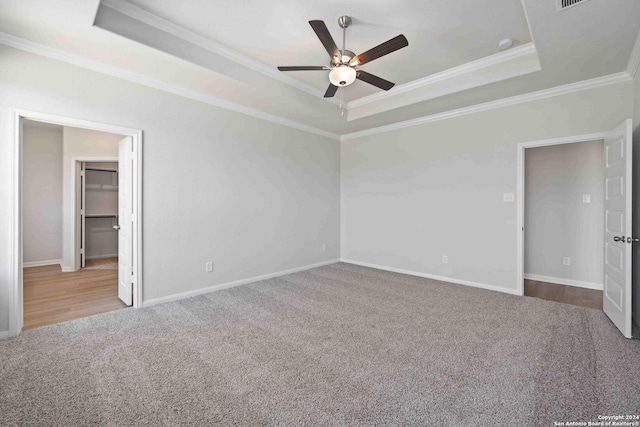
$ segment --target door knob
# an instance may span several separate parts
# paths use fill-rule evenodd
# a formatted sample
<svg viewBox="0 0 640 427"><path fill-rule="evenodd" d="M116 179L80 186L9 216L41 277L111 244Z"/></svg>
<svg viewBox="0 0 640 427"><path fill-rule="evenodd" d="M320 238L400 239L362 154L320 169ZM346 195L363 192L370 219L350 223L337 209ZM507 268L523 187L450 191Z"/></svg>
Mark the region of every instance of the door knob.
<svg viewBox="0 0 640 427"><path fill-rule="evenodd" d="M623 242L624 244L625 240L625 236L614 236L613 239L615 242Z"/></svg>
<svg viewBox="0 0 640 427"><path fill-rule="evenodd" d="M119 225L115 225L112 227L116 230L119 230L120 228L120 226Z"/></svg>
<svg viewBox="0 0 640 427"><path fill-rule="evenodd" d="M638 242L640 241L640 238L637 238L627 237L627 243Z"/></svg>

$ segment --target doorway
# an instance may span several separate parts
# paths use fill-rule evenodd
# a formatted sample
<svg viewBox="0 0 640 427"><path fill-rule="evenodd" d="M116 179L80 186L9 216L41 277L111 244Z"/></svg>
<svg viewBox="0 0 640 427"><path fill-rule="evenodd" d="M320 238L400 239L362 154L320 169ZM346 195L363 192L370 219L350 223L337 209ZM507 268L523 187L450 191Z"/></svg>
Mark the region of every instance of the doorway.
<svg viewBox="0 0 640 427"><path fill-rule="evenodd" d="M65 208L69 201L65 199L64 194L73 194L74 184L70 179L69 167L79 167L68 159L73 154L104 154L111 151L114 156L102 159L109 162L80 162L81 173L80 178L81 191L75 191L75 196L81 199L70 201L91 213L100 212L118 212L117 181L102 170L118 170L118 142L123 136L27 120L23 120L23 330L49 325L127 307L118 297L118 277L117 260L117 232L101 218L91 219L81 231L83 242L82 257L86 254L87 260L82 259L82 270L75 271L67 266L72 264L64 258L64 246L71 241L68 216L82 214Z"/></svg>
<svg viewBox="0 0 640 427"><path fill-rule="evenodd" d="M597 226L602 232L602 301L603 311L626 338L632 338L632 314L631 310L632 292L632 252L633 244L637 239L632 238L632 193L631 189L632 177L632 120L628 119L615 129L600 133L530 142L518 144L517 157L517 283L519 294L524 296L525 278L525 204L526 195L525 182L525 153L528 148L554 146L603 140L603 160L604 166L602 226ZM571 262L570 257L563 256L563 266L569 266ZM585 203L584 198L579 201Z"/></svg>
<svg viewBox="0 0 640 427"><path fill-rule="evenodd" d="M128 306L141 307L142 264L141 229L141 151L142 131L47 114L13 110L13 179L14 197L12 209L14 220L12 244L14 257L11 274L10 336L16 336L24 329L48 323L42 320L25 322L30 310L37 306L38 301L64 301L63 295L72 297L64 307L40 308L39 317L53 317L55 323ZM25 141L32 123L51 128L72 129L81 136L77 145L65 145L62 163L63 177L59 180L39 176L40 181L58 181L51 195L46 189L37 192L55 206L55 194L63 195L56 208L40 216L35 193L27 191L34 186L30 182L30 153ZM33 217L54 222L62 217L62 226L53 227L49 223L40 229L57 230L48 234L54 235L58 249L45 247L54 256L42 261L34 260L34 234L42 242L47 237L32 229ZM116 138L114 149L109 156L92 156L82 150L74 151L73 147L91 148L92 134L108 134ZM51 160L39 163L56 170ZM100 299L110 293L110 300ZM119 247L124 238L124 249ZM123 186L127 191L117 191ZM125 173L119 173L124 165ZM82 216L78 209L82 205ZM46 256L39 253L36 258Z"/></svg>
<svg viewBox="0 0 640 427"><path fill-rule="evenodd" d="M527 148L525 152L524 255L524 295L602 310L604 213L604 140L595 140L576 143Z"/></svg>
<svg viewBox="0 0 640 427"><path fill-rule="evenodd" d="M75 201L76 209L75 215L78 219L80 230L76 250L81 269L108 269L117 271L118 257L118 171L119 165L117 161L105 161L77 162L76 168L79 168L76 196L80 199Z"/></svg>

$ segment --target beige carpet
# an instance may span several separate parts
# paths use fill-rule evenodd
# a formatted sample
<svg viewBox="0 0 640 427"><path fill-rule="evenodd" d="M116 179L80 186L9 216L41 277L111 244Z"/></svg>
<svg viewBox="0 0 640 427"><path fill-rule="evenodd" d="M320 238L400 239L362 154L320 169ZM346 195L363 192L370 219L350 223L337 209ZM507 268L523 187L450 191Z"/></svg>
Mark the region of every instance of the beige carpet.
<svg viewBox="0 0 640 427"><path fill-rule="evenodd" d="M625 340L600 311L529 298L513 296L343 264L337 264L145 309L119 311L25 332L19 338L0 342L0 425L147 425L151 426L266 425L349 425L552 426L554 421L595 421L599 415L640 414L640 341Z"/></svg>

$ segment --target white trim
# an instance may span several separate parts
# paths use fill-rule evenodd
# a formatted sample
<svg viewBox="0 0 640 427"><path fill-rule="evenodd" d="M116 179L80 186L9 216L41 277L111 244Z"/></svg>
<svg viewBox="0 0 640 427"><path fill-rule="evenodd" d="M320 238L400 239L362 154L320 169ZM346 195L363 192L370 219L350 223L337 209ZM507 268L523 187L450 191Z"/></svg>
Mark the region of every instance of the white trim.
<svg viewBox="0 0 640 427"><path fill-rule="evenodd" d="M22 293L23 273L23 254L22 225L22 187L21 170L23 149L22 138L22 122L19 114L12 112L11 121L10 149L12 158L11 165L12 170L11 179L11 190L13 194L11 212L10 248L9 253L11 261L9 275L9 336L16 336L21 332L23 324L23 297Z"/></svg>
<svg viewBox="0 0 640 427"><path fill-rule="evenodd" d="M11 336L9 331L0 331L0 340L4 340L9 338Z"/></svg>
<svg viewBox="0 0 640 427"><path fill-rule="evenodd" d="M20 109L12 109L13 113L21 118L63 126L67 126L86 129L118 134L127 135L137 134L142 131L136 129L86 120L51 114L42 112L38 112Z"/></svg>
<svg viewBox="0 0 640 427"><path fill-rule="evenodd" d="M198 92L180 87L158 80L154 79L113 66L105 64L59 50L5 33L0 32L0 43L18 49L38 55L84 68L156 89L217 107L303 131L333 139L340 140L339 135L248 107Z"/></svg>
<svg viewBox="0 0 640 427"><path fill-rule="evenodd" d="M516 269L516 276L519 295L524 295L524 210L525 158L525 150L528 148L566 144L584 142L598 140L602 140L608 136L610 132L600 132L591 134L564 137L542 140L519 143L517 147L517 184L516 188L517 214L516 228L517 236L517 243L516 252L517 256Z"/></svg>
<svg viewBox="0 0 640 427"><path fill-rule="evenodd" d="M22 266L25 268L36 267L54 265L62 265L62 259L57 259L53 260L36 261L30 262L23 262Z"/></svg>
<svg viewBox="0 0 640 427"><path fill-rule="evenodd" d="M114 254L101 255L93 256L86 256L85 259L87 260L100 259L113 258L118 256L118 254L116 253Z"/></svg>
<svg viewBox="0 0 640 427"><path fill-rule="evenodd" d="M178 38L193 44L232 61L243 66L308 93L314 96L328 101L334 103L339 102L328 98L323 98L324 92L298 80L280 72L275 67L271 67L253 59L237 51L231 49L211 39L192 32L187 29L136 6L124 0L102 0L100 4L138 21Z"/></svg>
<svg viewBox="0 0 640 427"><path fill-rule="evenodd" d="M183 299L199 295L239 286L286 275L336 263L340 262L339 258L327 261L303 266L281 271L225 283L167 296L144 301L144 306L146 307L159 304Z"/></svg>
<svg viewBox="0 0 640 427"><path fill-rule="evenodd" d="M563 285L578 287L582 288L598 290L603 290L603 284L601 283L588 282L562 278L539 275L534 274L530 274L524 273L524 279L544 282Z"/></svg>
<svg viewBox="0 0 640 427"><path fill-rule="evenodd" d="M371 103L388 99L409 92L414 92L430 86L449 81L457 77L466 76L467 80L474 78L468 74L485 71L484 70L494 66L517 59L533 55L537 59L538 53L533 43L526 44L473 61L403 84L394 87L393 91L376 93L348 102L346 107L349 109L360 107ZM508 77L501 76L499 80L501 80L523 74L520 72L516 72L511 69ZM525 74L540 70L540 64L538 60L538 65L533 69L527 69ZM481 86L480 85L471 83L471 87ZM451 94L459 90L451 90ZM497 74L494 69L493 74ZM432 97L428 97L424 99L429 99Z"/></svg>
<svg viewBox="0 0 640 427"><path fill-rule="evenodd" d="M136 150L134 157L137 174L134 186L138 195L134 199L136 210L134 221L138 225L133 247L134 273L132 277L134 285L133 305L136 309L142 307L143 272L142 267L143 252L142 239L142 149L143 135L141 130L55 115L18 109L11 109L11 128L12 174L11 185L13 196L11 211L12 217L10 248L11 265L9 275L10 280L9 291L9 336L16 336L20 334L23 324L23 285L22 202L22 120L27 119L67 126L77 127L131 136ZM62 271L68 271L63 266Z"/></svg>
<svg viewBox="0 0 640 427"><path fill-rule="evenodd" d="M628 64L627 68L627 72L631 78L634 78L640 67L640 32L639 32L632 50Z"/></svg>
<svg viewBox="0 0 640 427"><path fill-rule="evenodd" d="M516 289L510 289L497 286L448 277L435 275L408 270L357 261L343 258L340 262L362 266L381 270L403 274L425 278L450 283L499 292L514 295L519 295L518 290Z"/></svg>
<svg viewBox="0 0 640 427"><path fill-rule="evenodd" d="M632 80L626 72L622 72L566 85L539 91L466 107L406 121L394 123L379 127L342 135L341 141L353 139L420 125L428 123L485 111L512 106L524 103L601 87L620 83L629 82Z"/></svg>

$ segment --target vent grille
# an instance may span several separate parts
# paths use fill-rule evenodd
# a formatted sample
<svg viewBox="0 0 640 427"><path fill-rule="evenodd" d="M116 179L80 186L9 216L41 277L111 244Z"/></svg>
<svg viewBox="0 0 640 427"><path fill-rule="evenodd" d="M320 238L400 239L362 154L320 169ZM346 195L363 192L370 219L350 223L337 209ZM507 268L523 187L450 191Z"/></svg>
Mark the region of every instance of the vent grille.
<svg viewBox="0 0 640 427"><path fill-rule="evenodd" d="M590 0L556 0L557 4L557 9L558 11L562 11L588 1Z"/></svg>

